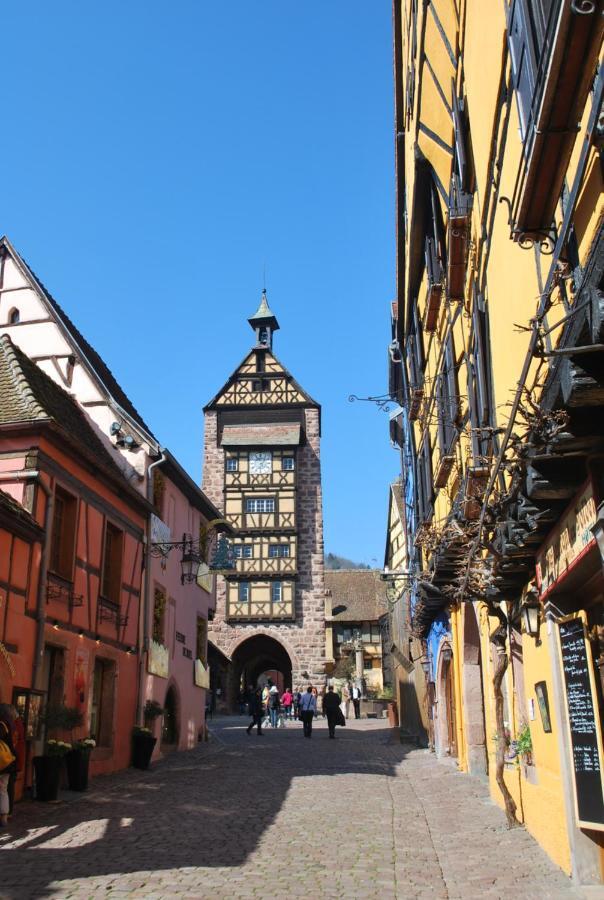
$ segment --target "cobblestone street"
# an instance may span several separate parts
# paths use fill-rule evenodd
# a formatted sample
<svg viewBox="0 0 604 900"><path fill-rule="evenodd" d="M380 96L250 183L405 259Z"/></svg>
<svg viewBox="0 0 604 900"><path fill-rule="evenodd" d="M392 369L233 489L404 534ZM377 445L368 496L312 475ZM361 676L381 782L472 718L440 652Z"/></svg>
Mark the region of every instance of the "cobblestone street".
<svg viewBox="0 0 604 900"><path fill-rule="evenodd" d="M134 770L96 780L87 794L55 805L26 803L19 805L11 831L0 836L0 893L3 898L123 896L213 898L334 898L375 897L384 898L567 898L583 896L549 860L524 829L507 830L503 814L489 802L485 786L477 780L457 773L452 762L438 762L426 751L402 747L382 722L363 721L338 730L338 740L329 742L325 725L320 721L310 741L304 740L298 723L261 737L245 735L244 719L232 718L213 722L213 741L189 753L175 754L145 774Z"/></svg>

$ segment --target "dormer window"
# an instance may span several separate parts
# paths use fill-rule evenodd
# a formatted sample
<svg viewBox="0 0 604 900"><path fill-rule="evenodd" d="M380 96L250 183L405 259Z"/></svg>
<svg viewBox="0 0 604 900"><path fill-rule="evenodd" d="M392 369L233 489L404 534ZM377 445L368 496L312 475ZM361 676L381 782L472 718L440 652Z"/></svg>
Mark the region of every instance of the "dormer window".
<svg viewBox="0 0 604 900"><path fill-rule="evenodd" d="M13 325L20 323L20 313L18 308L13 308L10 312L8 318L8 324Z"/></svg>

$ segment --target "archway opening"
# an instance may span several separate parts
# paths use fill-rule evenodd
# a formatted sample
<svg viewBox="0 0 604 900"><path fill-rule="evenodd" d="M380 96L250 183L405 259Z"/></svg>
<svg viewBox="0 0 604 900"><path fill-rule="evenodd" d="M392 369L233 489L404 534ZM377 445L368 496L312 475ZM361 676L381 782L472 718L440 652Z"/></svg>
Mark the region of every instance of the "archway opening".
<svg viewBox="0 0 604 900"><path fill-rule="evenodd" d="M266 635L255 635L246 640L237 647L232 657L232 676L229 699L231 708L235 710L238 693L241 689L245 690L250 685L255 686L264 682L269 678L281 689L287 687L292 688L292 664L289 654L278 640Z"/></svg>
<svg viewBox="0 0 604 900"><path fill-rule="evenodd" d="M162 727L162 744L171 746L178 744L178 707L176 693L174 687L170 686L167 691L165 700Z"/></svg>

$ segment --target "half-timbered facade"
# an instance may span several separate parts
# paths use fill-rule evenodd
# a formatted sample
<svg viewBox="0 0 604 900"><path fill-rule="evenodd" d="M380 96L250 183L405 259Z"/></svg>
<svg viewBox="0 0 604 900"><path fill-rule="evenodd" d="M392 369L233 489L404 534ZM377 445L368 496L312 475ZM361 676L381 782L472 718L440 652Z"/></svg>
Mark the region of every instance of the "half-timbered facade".
<svg viewBox="0 0 604 900"><path fill-rule="evenodd" d="M216 615L209 636L222 655L219 660L229 699L243 680L252 680L273 665L294 680L322 676L324 667L323 574L323 551L320 452L320 408L278 360L272 350L272 335L279 327L264 293L258 311L249 321L256 334L256 344L205 410L204 489L236 530L233 570L218 590ZM233 666L226 666L241 643L262 633L267 639L252 667L242 649ZM271 648L268 636L281 646ZM288 657L279 669L279 655Z"/></svg>

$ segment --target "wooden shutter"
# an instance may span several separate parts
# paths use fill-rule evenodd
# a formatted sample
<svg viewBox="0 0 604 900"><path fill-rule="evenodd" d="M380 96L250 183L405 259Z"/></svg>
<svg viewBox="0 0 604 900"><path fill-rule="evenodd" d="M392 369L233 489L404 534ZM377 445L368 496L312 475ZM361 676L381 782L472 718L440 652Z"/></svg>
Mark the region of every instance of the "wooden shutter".
<svg viewBox="0 0 604 900"><path fill-rule="evenodd" d="M448 419L451 438L449 448L456 434L456 426L459 415L459 393L453 337L452 331L449 332L445 348L445 372L447 385L448 407Z"/></svg>
<svg viewBox="0 0 604 900"><path fill-rule="evenodd" d="M523 141L530 126L531 110L535 88L537 64L534 47L529 6L529 0L513 0L509 13L508 24L508 41L511 59L513 84L516 94Z"/></svg>
<svg viewBox="0 0 604 900"><path fill-rule="evenodd" d="M478 403L478 423L482 426L492 425L491 416L490 363L489 354L488 329L486 311L483 296L476 291L474 298L473 312L475 368L476 382L476 395Z"/></svg>
<svg viewBox="0 0 604 900"><path fill-rule="evenodd" d="M466 148L465 121L463 103L457 96L454 83L453 81L452 102L453 119L454 129L455 159L455 166L459 178L461 190L468 191L468 162Z"/></svg>

